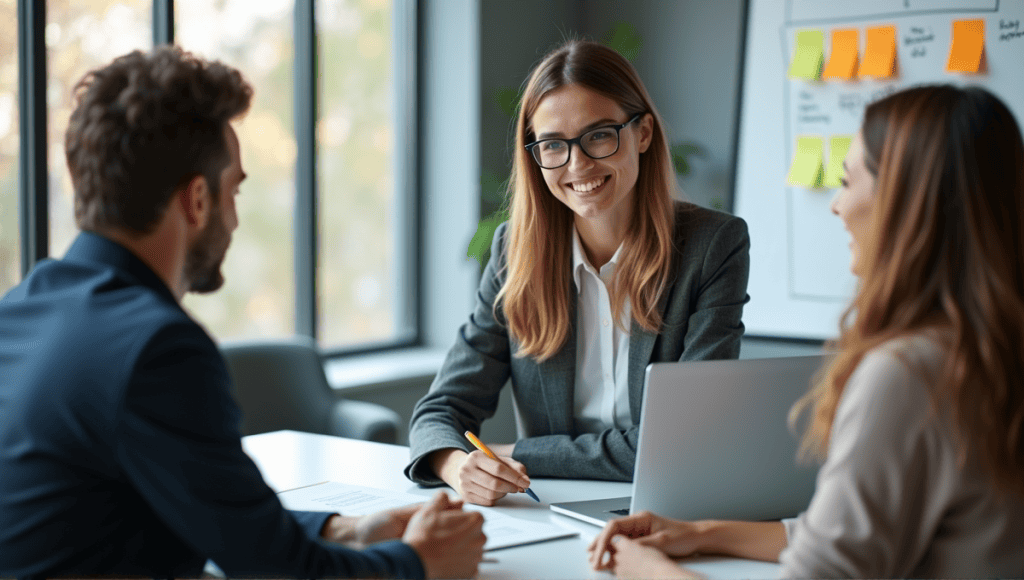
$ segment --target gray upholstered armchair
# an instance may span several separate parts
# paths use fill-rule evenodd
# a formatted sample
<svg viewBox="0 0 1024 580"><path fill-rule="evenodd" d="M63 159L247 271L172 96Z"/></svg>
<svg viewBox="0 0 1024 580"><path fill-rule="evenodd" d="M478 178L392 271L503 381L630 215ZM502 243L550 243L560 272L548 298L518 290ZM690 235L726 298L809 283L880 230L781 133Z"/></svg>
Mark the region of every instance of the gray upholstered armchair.
<svg viewBox="0 0 1024 580"><path fill-rule="evenodd" d="M233 379L235 397L243 413L241 429L244 435L287 429L395 444L401 417L394 411L378 404L338 398L329 385L324 370L322 357L314 341L308 337L297 336L281 340L236 341L221 342L220 347Z"/></svg>

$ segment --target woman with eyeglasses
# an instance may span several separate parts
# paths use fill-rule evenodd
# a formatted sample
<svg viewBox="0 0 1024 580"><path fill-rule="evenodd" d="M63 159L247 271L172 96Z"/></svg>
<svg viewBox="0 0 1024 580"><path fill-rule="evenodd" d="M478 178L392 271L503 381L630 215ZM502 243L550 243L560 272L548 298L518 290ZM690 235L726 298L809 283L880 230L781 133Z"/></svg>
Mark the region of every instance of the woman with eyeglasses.
<svg viewBox="0 0 1024 580"><path fill-rule="evenodd" d="M802 449L824 460L808 510L795 519L779 522L677 521L642 512L609 523L590 547L592 565L627 578L685 577L690 575L670 559L700 552L781 562L783 578L966 578L1021 577L1024 572L1024 284L1024 143L1013 115L999 99L981 88L945 86L914 87L868 105L861 130L846 156L844 185L831 205L852 236L852 270L860 279L860 289L842 321L837 357L808 395L794 409L794 420L804 408L811 410Z"/></svg>
<svg viewBox="0 0 1024 580"><path fill-rule="evenodd" d="M749 265L747 228L741 219L672 199L677 187L665 132L656 110L632 65L614 50L593 42L570 41L543 58L530 75L518 114L509 221L497 229L475 307L427 395L415 406L410 429L411 461L405 475L423 485L449 484L468 502L489 506L507 494L528 489L530 475L629 481L633 474L644 372L650 362L733 358L738 357ZM522 429L519 441L492 446L500 461L470 447L462 433L478 433L482 422L493 415L505 382L510 382Z"/></svg>

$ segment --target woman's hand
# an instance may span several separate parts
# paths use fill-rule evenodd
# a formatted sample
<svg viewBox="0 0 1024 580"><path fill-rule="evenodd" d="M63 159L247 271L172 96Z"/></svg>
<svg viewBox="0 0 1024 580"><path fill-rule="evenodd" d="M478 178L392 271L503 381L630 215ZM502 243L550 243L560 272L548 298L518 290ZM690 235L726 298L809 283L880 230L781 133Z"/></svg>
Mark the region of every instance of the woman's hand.
<svg viewBox="0 0 1024 580"><path fill-rule="evenodd" d="M446 449L436 452L431 461L437 475L459 493L464 500L473 504L490 506L509 493L522 492L531 485L524 465L510 457L501 457L500 462L492 459L478 449L468 454L461 450Z"/></svg>
<svg viewBox="0 0 1024 580"><path fill-rule="evenodd" d="M608 565L597 569L611 569L616 576L620 578L665 579L698 578L695 574L679 566L658 549L641 543L644 538L637 540L631 540L617 534L609 541L610 553Z"/></svg>
<svg viewBox="0 0 1024 580"><path fill-rule="evenodd" d="M662 517L647 511L610 521L589 546L589 561L596 571L611 568L605 561L605 554L614 555L612 539L617 536L634 539L638 545L654 548L672 557L684 557L700 551L705 522L684 522Z"/></svg>

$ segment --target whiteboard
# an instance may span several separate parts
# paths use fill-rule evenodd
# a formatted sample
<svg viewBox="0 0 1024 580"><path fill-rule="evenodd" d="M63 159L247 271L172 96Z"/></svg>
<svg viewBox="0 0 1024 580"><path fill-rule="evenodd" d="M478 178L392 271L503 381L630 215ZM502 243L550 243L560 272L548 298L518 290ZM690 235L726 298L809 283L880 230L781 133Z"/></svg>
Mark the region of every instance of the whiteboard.
<svg viewBox="0 0 1024 580"><path fill-rule="evenodd" d="M832 214L829 207L836 190L786 186L786 179L798 136L821 136L827 150L830 136L856 134L866 104L891 92L921 83L948 83L985 86L1008 104L1020 123L1024 116L1024 0L849 0L838 2L819 0L750 0L741 98L733 211L748 222L751 238L750 301L743 313L748 335L824 339L837 336L839 318L853 297L857 282L850 272L850 239L840 219ZM859 29L860 56L863 60L867 27L895 25L897 43L896 76L887 80L817 81L789 79L787 75L798 30L822 30L825 38L825 64L829 58L831 33L835 29ZM945 72L954 20L981 19L985 20L985 69L976 75Z"/></svg>

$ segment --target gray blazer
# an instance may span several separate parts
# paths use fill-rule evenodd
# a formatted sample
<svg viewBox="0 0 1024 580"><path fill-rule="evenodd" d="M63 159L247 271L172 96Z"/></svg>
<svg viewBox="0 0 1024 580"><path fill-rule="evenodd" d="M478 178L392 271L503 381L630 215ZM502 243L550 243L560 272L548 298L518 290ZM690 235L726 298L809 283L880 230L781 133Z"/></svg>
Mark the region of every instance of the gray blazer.
<svg viewBox="0 0 1024 580"><path fill-rule="evenodd" d="M634 322L631 328L628 376L632 428L591 433L578 430L573 415L576 347L574 315L572 333L559 352L541 364L528 357L514 357L517 342L493 315L493 302L505 279L504 223L496 230L489 260L481 279L475 307L430 388L413 411L410 428L410 462L404 474L421 485L443 485L424 457L434 451L447 448L473 449L462 434L467 430L478 433L481 423L495 414L501 389L509 379L526 435L515 444L513 458L525 464L529 475L631 481L637 445L645 368L651 362L737 358L740 347L742 306L750 299L746 292L749 268L749 236L743 219L687 203L676 202L672 275L659 304L664 320L661 334L648 332ZM575 289L570 270L565 272L571 286ZM577 293L569 292L574 310Z"/></svg>

